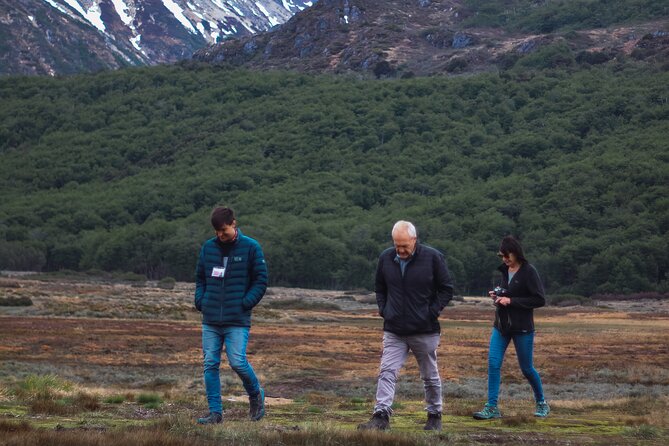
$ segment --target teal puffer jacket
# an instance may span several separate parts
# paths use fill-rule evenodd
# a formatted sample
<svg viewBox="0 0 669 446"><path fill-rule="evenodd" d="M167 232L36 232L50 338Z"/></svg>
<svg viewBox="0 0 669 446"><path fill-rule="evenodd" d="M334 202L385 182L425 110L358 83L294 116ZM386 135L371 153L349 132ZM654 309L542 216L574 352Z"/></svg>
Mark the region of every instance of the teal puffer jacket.
<svg viewBox="0 0 669 446"><path fill-rule="evenodd" d="M224 245L215 237L206 241L201 249L196 269L195 307L202 313L202 323L216 325L251 326L251 309L260 302L267 288L268 272L262 249L257 241L244 235L238 230L237 239L229 245ZM222 267L226 265L224 277L214 277L212 273L215 267Z"/></svg>

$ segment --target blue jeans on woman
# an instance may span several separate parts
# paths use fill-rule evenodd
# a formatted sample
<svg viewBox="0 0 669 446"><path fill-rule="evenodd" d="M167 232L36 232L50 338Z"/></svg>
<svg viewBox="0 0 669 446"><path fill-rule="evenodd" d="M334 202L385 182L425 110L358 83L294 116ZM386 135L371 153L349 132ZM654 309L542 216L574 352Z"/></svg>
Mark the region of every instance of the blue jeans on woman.
<svg viewBox="0 0 669 446"><path fill-rule="evenodd" d="M522 372L529 382L533 390L536 402L540 402L544 400L544 396L540 377L533 365L533 352L534 332L503 335L497 328L493 328L490 340L488 363L488 404L497 406L501 377L501 369L505 352L511 340L513 340L519 364Z"/></svg>
<svg viewBox="0 0 669 446"><path fill-rule="evenodd" d="M238 374L249 397L256 397L260 391L259 383L252 366L247 362L246 353L250 327L220 326L202 324L202 341L204 357L204 379L210 413L222 413L220 374L221 351L224 345L230 367Z"/></svg>

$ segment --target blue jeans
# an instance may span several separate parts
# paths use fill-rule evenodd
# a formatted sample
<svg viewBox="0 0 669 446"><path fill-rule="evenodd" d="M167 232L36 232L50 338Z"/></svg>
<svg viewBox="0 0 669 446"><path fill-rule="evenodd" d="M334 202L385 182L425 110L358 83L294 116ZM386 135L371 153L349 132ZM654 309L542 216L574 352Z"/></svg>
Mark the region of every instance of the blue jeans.
<svg viewBox="0 0 669 446"><path fill-rule="evenodd" d="M204 357L204 379L208 403L210 412L222 413L220 374L221 351L224 345L230 367L236 372L241 379L247 394L251 397L256 396L260 391L259 383L252 366L247 362L246 353L250 327L220 326L202 324L202 341Z"/></svg>
<svg viewBox="0 0 669 446"><path fill-rule="evenodd" d="M533 365L533 352L534 332L513 334L505 336L497 328L493 328L490 340L490 344L488 362L488 404L497 406L501 377L501 369L505 352L511 340L513 340L519 364L522 372L529 382L533 390L536 402L544 401L544 396L540 377Z"/></svg>

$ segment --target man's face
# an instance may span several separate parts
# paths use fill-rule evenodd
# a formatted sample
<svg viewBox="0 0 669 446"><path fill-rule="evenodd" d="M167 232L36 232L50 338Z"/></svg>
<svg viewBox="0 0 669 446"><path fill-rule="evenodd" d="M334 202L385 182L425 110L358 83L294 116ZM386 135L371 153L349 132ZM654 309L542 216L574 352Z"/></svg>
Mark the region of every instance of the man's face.
<svg viewBox="0 0 669 446"><path fill-rule="evenodd" d="M229 225L224 225L215 231L217 236L220 241L225 243L234 240L236 232L235 230L236 226L236 221L234 221Z"/></svg>
<svg viewBox="0 0 669 446"><path fill-rule="evenodd" d="M398 255L402 260L406 260L411 256L414 251L416 242L416 237L412 237L405 231L399 231L393 234L393 240L394 246Z"/></svg>

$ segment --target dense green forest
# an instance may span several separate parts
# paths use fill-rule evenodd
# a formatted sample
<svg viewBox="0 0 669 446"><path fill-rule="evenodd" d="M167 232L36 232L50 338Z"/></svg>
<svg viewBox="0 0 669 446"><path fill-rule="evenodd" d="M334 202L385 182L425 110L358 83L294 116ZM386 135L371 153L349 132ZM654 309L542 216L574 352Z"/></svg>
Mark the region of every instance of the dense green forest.
<svg viewBox="0 0 669 446"><path fill-rule="evenodd" d="M199 245L213 235L207 219L212 206L225 203L236 209L241 230L259 240L265 249L273 285L338 288L370 288L378 252L390 244L390 229L398 218L415 221L423 241L444 251L461 293L482 293L493 283L498 241L509 232L520 237L551 292L587 295L606 292L669 291L669 73L666 68L621 59L594 66L569 64L561 69L541 69L555 49L528 56L506 72L473 76L378 80L193 66L155 67L61 78L2 78L0 82L0 269L132 271L154 279L168 276L191 281Z"/></svg>
<svg viewBox="0 0 669 446"><path fill-rule="evenodd" d="M669 3L665 0L503 0L464 0L461 5L466 12L465 27L492 27L528 33L549 33L557 31L563 31L598 28L603 28L614 25L654 20L669 15Z"/></svg>

